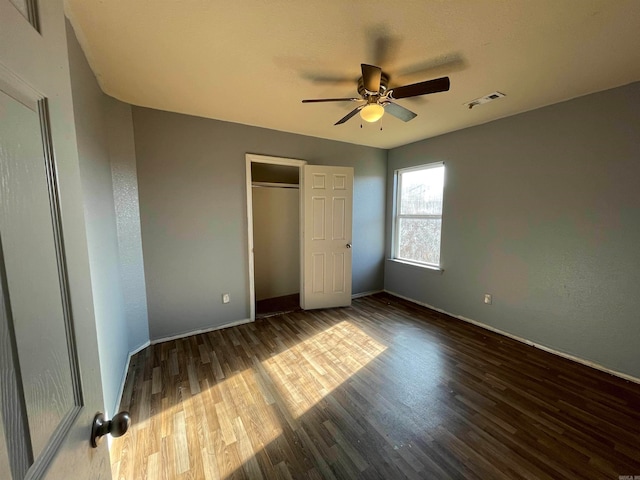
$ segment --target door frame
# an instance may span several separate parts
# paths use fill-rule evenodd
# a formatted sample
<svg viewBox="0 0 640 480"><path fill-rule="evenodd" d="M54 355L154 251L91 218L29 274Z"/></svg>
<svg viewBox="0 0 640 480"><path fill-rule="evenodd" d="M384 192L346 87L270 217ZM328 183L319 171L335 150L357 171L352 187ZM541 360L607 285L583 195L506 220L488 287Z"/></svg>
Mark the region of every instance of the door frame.
<svg viewBox="0 0 640 480"><path fill-rule="evenodd" d="M248 256L249 299L250 313L250 320L255 322L255 279L254 256L253 217L253 211L252 178L251 167L252 163L258 163L297 167L299 171L298 185L301 186L302 170L308 161L288 158L268 156L248 153L245 155L246 163L246 187L247 209L247 234ZM304 273L304 267L302 245L303 212L300 207L300 228L299 232L300 252L300 288L303 289Z"/></svg>

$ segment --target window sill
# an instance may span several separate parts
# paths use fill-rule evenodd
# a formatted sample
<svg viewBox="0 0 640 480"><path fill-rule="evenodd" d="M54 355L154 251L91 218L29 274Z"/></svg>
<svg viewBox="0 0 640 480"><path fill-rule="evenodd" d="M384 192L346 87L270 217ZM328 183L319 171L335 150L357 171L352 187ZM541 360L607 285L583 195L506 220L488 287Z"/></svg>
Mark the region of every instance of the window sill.
<svg viewBox="0 0 640 480"><path fill-rule="evenodd" d="M396 263L401 264L412 266L435 272L443 273L445 271L441 267L429 265L403 260L393 258L389 258L388 261Z"/></svg>

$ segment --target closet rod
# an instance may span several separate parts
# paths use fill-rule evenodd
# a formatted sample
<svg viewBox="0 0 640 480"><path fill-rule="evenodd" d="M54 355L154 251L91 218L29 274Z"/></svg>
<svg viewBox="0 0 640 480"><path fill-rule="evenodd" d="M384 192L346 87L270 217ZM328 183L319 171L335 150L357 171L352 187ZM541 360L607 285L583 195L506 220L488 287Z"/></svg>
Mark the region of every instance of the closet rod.
<svg viewBox="0 0 640 480"><path fill-rule="evenodd" d="M252 182L252 187L267 188L282 188L295 189L299 189L299 185L297 184L280 183L260 182Z"/></svg>

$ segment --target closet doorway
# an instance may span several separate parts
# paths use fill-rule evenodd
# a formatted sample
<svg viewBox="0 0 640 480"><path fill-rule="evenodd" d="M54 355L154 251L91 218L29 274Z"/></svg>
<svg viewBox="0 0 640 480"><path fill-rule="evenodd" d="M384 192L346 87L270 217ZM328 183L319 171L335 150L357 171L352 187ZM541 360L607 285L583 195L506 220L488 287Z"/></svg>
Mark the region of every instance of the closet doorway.
<svg viewBox="0 0 640 480"><path fill-rule="evenodd" d="M249 249L250 314L252 320L281 313L300 309L301 269L300 204L300 188L301 170L306 161L274 157L246 154L247 180L248 239Z"/></svg>

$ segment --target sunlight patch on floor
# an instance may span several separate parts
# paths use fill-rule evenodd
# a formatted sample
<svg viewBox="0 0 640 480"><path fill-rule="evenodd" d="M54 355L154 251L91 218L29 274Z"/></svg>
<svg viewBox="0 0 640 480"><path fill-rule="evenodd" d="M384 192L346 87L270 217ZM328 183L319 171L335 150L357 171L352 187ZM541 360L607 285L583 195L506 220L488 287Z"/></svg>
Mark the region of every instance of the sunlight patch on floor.
<svg viewBox="0 0 640 480"><path fill-rule="evenodd" d="M360 329L345 320L262 362L273 383L279 390L289 412L297 419L314 406L335 389L379 355L386 350L386 346L378 342Z"/></svg>
<svg viewBox="0 0 640 480"><path fill-rule="evenodd" d="M113 441L112 458L121 458L112 465L113 478L119 478L121 463L133 461L133 457L141 442L147 446L152 443L154 451L163 451L163 455L171 459L171 475L180 476L191 469L190 459L197 455L212 459L206 466L214 471L213 478L224 478L245 463L255 462L254 449L260 449L282 435L282 427L273 407L275 402L266 372L253 369L247 369L212 385L191 380L179 386L176 393L179 403L170 405L166 396L157 410L153 406L139 414L126 435ZM149 457L149 464L139 470L146 472L145 478L153 478L147 475L158 467L154 463L157 457ZM234 443L237 447L237 458L224 458L224 449ZM146 382L142 387L142 396L150 393L151 382ZM193 441L197 437L199 445L206 446L196 453ZM147 400L140 405L150 405L151 401Z"/></svg>
<svg viewBox="0 0 640 480"><path fill-rule="evenodd" d="M206 363L189 362L183 367L181 380L173 385L162 378L167 374L157 366L150 377L136 384L136 393L139 410L135 412L132 425L127 435L113 440L112 458L117 459L112 465L113 477L119 479L124 471L134 478L156 478L163 468L168 478L180 478L188 472L203 468L207 478L226 478L241 469L250 476L260 471L255 454L274 442L284 441L283 429L289 426L293 432L299 429L299 418L388 348L347 321L342 321L263 361L252 355L247 360L252 366L225 378L226 367L211 355ZM168 368L173 378L177 378L178 370L169 359ZM214 369L214 378L202 374L201 369ZM141 455L146 459L145 463L138 461Z"/></svg>

